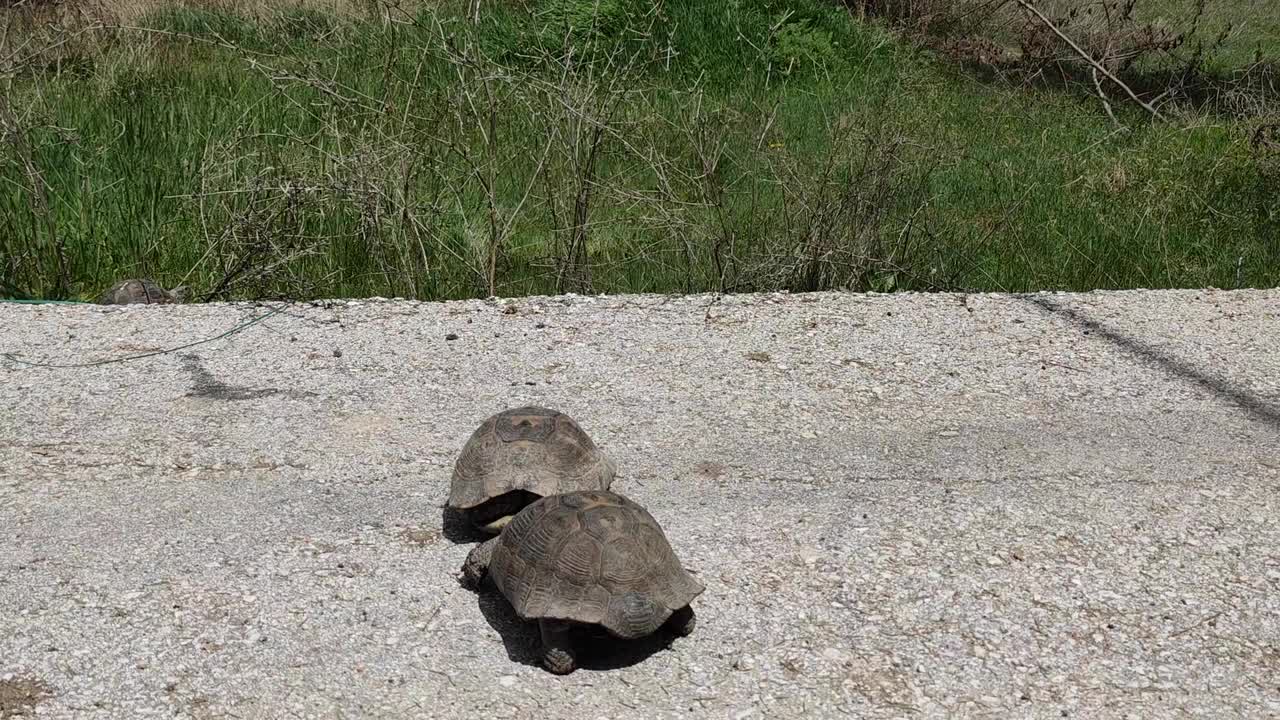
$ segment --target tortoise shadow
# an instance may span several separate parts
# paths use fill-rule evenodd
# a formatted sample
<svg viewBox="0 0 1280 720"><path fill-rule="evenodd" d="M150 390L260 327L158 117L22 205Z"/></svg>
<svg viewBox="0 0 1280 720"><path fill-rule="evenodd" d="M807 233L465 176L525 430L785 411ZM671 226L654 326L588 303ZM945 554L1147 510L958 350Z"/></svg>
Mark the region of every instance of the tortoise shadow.
<svg viewBox="0 0 1280 720"><path fill-rule="evenodd" d="M442 509L442 533L445 538L456 544L464 544L484 542L494 536L488 534L477 528L465 518L463 514L456 509L445 505Z"/></svg>
<svg viewBox="0 0 1280 720"><path fill-rule="evenodd" d="M614 670L636 665L658 652L670 647L676 637L663 627L648 636L632 640L625 640L613 637L603 630L594 631L586 628L576 628L572 635L579 670L596 671ZM521 620L505 597L486 579L476 597L479 610L489 624L501 637L508 656L511 661L541 669L542 644L538 622Z"/></svg>

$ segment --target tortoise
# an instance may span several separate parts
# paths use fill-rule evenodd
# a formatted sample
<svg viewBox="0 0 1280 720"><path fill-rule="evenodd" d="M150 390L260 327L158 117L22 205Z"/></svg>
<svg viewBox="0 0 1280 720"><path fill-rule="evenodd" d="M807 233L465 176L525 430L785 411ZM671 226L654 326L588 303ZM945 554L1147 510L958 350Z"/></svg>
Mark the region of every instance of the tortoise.
<svg viewBox="0 0 1280 720"><path fill-rule="evenodd" d="M616 473L616 464L597 447L572 417L556 410L530 405L505 410L486 419L470 436L455 463L446 507L460 513L470 524L490 535L497 534L517 511L542 496L573 490L608 490Z"/></svg>
<svg viewBox="0 0 1280 720"><path fill-rule="evenodd" d="M98 298L98 304L168 304L181 302L185 295L185 288L179 287L170 290L166 290L152 280L146 279L128 279L115 284Z"/></svg>
<svg viewBox="0 0 1280 720"><path fill-rule="evenodd" d="M463 583L478 590L486 577L491 579L522 620L537 620L540 625L543 667L556 674L572 673L577 666L570 632L576 629L602 629L609 635L626 640L647 636L662 628L679 637L692 633L696 619L691 603L706 588L681 565L659 524L645 508L620 494L608 491L578 491L543 497L518 512L499 534L471 550L463 566Z"/></svg>

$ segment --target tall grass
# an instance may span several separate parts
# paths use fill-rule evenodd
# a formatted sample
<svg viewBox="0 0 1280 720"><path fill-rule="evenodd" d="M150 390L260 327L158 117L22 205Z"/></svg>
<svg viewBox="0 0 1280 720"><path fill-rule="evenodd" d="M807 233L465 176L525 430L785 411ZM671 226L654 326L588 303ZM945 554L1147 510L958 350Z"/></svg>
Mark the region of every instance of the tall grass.
<svg viewBox="0 0 1280 720"><path fill-rule="evenodd" d="M196 299L363 296L445 298L559 292L665 292L835 288L1020 290L1280 284L1274 201L1251 138L1258 123L1200 116L1153 124L1137 110L1116 108L1132 131L1120 134L1090 98L1076 94L985 84L872 25L810 0L738 0L732 3L548 0L530 4L466 4L331 10L300 6L269 13L184 7L155 9L36 53L68 35L38 36L15 55L11 33L0 112L0 294L89 298L120 277L144 275L188 287Z"/></svg>

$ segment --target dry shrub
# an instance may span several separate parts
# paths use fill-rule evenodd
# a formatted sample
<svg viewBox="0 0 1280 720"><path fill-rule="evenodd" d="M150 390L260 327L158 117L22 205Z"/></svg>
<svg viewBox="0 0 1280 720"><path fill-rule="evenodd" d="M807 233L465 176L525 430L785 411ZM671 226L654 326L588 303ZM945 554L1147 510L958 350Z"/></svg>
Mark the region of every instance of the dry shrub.
<svg viewBox="0 0 1280 720"><path fill-rule="evenodd" d="M1206 84L1199 94L1229 116L1236 118L1257 118L1264 126L1280 107L1280 61L1258 61L1246 67L1234 71L1218 82Z"/></svg>
<svg viewBox="0 0 1280 720"><path fill-rule="evenodd" d="M99 43L95 35L104 25L102 11L96 0L0 0L0 79L7 81L37 68L82 53Z"/></svg>
<svg viewBox="0 0 1280 720"><path fill-rule="evenodd" d="M1251 135L1250 144L1252 154L1270 198L1270 210L1275 221L1275 215L1280 212L1280 116L1274 116L1258 124Z"/></svg>
<svg viewBox="0 0 1280 720"><path fill-rule="evenodd" d="M341 18L363 18L387 13L387 4L376 0L290 0L283 2L272 0L0 0L0 15L10 21L32 26L52 23L69 29L95 24L107 26L125 26L136 25L155 13L175 9L211 11L253 20L270 20L283 13L300 9L318 11ZM410 13L430 0L398 0L393 4L397 11Z"/></svg>
<svg viewBox="0 0 1280 720"><path fill-rule="evenodd" d="M1162 24L1138 21L1135 16L1136 0L1098 0L1071 7L1066 13L1046 14L1057 30L1071 38L1076 46L1114 75L1124 75L1139 61L1163 57L1183 46L1196 31L1204 2L1182 31L1176 32ZM1028 12L1020 34L1019 48L1024 72L1031 75L1043 72L1055 72L1064 78L1083 78L1093 67L1052 28Z"/></svg>
<svg viewBox="0 0 1280 720"><path fill-rule="evenodd" d="M767 104L751 108L721 106L699 87L675 97L670 107L638 107L645 121L627 129L626 146L652 175L652 181L611 188L610 204L626 207L653 244L643 249L647 265L659 260L692 289L709 287L726 293L785 289L796 291L839 289L887 291L903 285L928 286L917 273L928 251L923 227L933 219L930 182L937 155L911 141L890 119L883 106L826 118L821 138L795 139L799 148L813 142L829 150L816 157L808 149L793 149L786 133L777 128L777 107Z"/></svg>
<svg viewBox="0 0 1280 720"><path fill-rule="evenodd" d="M1059 0L844 0L845 5L861 15L883 18L908 33L921 43L963 64L1024 83L1080 84L1105 98L1125 96L1154 108L1163 103L1195 104L1232 94L1234 104L1259 104L1255 78L1228 78L1209 70L1210 62L1231 32L1230 24L1213 37L1203 37L1206 0L1196 0L1189 13L1172 24L1142 20L1141 10L1151 3L1140 0L1091 0L1084 2L1063 2Z"/></svg>
<svg viewBox="0 0 1280 720"><path fill-rule="evenodd" d="M237 193L209 193L196 196L207 232L205 253L198 267L218 278L200 300L224 300L234 296L262 298L271 294L270 288L287 288L285 295L295 297L309 296L317 282L303 271L306 257L322 254L322 242L305 230L305 215L312 214L322 216L337 194L331 188L299 178L261 173L243 182ZM215 167L205 166L211 185L220 186Z"/></svg>
<svg viewBox="0 0 1280 720"><path fill-rule="evenodd" d="M873 17L885 20L895 26L907 29L912 33L944 38L989 33L994 29L994 25L1006 20L1002 13L1009 0L844 0L844 5L861 18Z"/></svg>
<svg viewBox="0 0 1280 720"><path fill-rule="evenodd" d="M280 92L293 98L318 130L288 130L287 151L277 158L257 151L259 141L248 129L208 152L198 172L205 186L189 200L197 206L208 250L193 271L214 279L209 297L264 297L271 288L298 296L312 294L307 284L341 285L343 277L317 276L318 263L344 274L354 264L379 275L394 293L405 297L500 294L515 262L544 271L539 279L558 291L592 291L599 204L612 185L601 169L603 153L625 138L622 110L636 91L637 56L610 52L591 59L556 55L544 57L557 71L541 72L496 62L483 48L436 20L411 20L418 32L404 36L424 63L444 61L455 81L426 93L397 79L371 92L336 82L325 69L280 58L243 58ZM550 219L551 234L541 253L513 247L513 238L523 218L534 213ZM437 280L437 265L463 270L458 277ZM532 145L528 134L514 135L516 124L534 128ZM451 285L422 287L422 281Z"/></svg>
<svg viewBox="0 0 1280 720"><path fill-rule="evenodd" d="M1254 213L1259 234L1267 240L1270 248L1272 264L1280 263L1280 221L1280 113L1276 113L1257 125L1250 139L1251 152L1257 171L1257 178L1254 190Z"/></svg>
<svg viewBox="0 0 1280 720"><path fill-rule="evenodd" d="M915 264L916 243L921 239L914 222L929 206L932 167L921 149L891 126L841 117L828 129L831 149L821 166L780 152L772 155L772 181L780 191L779 215L762 242L763 249L745 271L750 286L784 287L797 292L840 288L859 290L891 290Z"/></svg>

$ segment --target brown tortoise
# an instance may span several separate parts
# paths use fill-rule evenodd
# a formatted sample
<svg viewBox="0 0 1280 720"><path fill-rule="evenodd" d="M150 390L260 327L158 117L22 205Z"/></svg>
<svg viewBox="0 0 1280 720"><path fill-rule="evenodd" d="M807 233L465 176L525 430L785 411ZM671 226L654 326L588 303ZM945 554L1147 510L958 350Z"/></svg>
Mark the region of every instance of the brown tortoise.
<svg viewBox="0 0 1280 720"><path fill-rule="evenodd" d="M571 417L558 411L536 406L523 406L502 411L486 419L473 433L464 446L454 466L447 507L459 512L474 526L495 535L516 512L542 496L577 490L608 490L616 473L615 463L595 446L592 440Z"/></svg>
<svg viewBox="0 0 1280 720"><path fill-rule="evenodd" d="M473 549L462 567L466 585L478 589L487 574L523 620L539 620L543 649L542 665L555 674L568 674L577 667L569 632L576 626L598 626L617 638L633 639L649 635L662 627L679 636L689 635L695 627L695 615L690 603L706 589L681 565L658 523L645 508L621 495L605 491L582 491L544 497L521 510L498 535Z"/></svg>
<svg viewBox="0 0 1280 720"><path fill-rule="evenodd" d="M168 304L181 302L184 298L185 288L179 287L172 290L166 290L154 282L148 279L128 279L114 285L99 297L98 304Z"/></svg>

